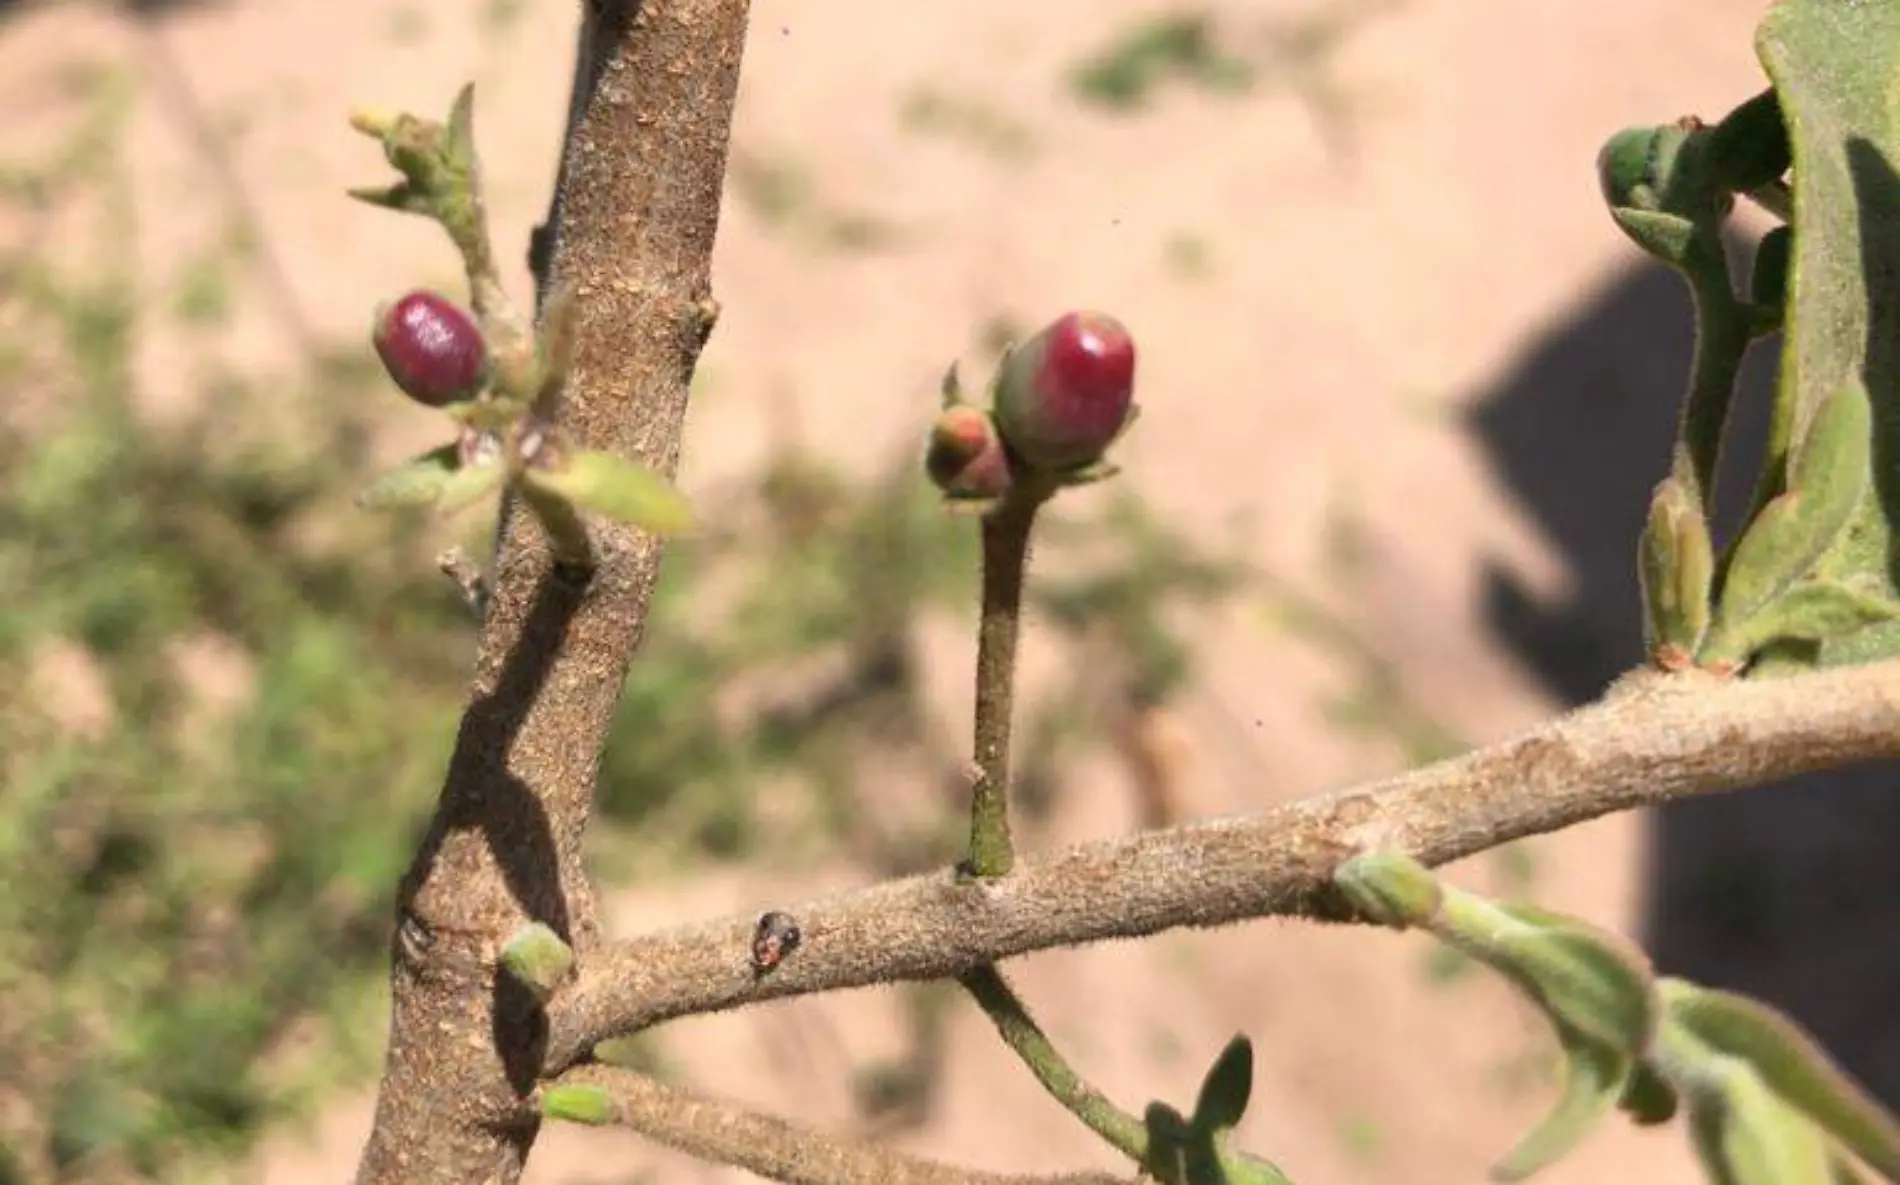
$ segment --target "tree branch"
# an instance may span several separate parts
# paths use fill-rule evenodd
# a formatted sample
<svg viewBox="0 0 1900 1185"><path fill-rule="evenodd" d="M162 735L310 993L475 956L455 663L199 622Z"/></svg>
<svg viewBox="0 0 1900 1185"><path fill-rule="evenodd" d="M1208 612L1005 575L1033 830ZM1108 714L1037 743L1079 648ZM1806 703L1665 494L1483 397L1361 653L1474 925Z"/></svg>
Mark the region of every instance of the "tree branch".
<svg viewBox="0 0 1900 1185"><path fill-rule="evenodd" d="M810 1128L668 1087L648 1077L620 1067L588 1065L569 1070L557 1080L557 1086L588 1085L603 1090L611 1102L611 1122L700 1159L738 1167L768 1179L795 1185L1130 1185L1128 1179L1101 1172L1043 1176L998 1174L958 1168L869 1143L841 1140Z"/></svg>
<svg viewBox="0 0 1900 1185"><path fill-rule="evenodd" d="M361 1185L507 1185L517 1180L538 1126L520 1105L534 1085L545 1044L545 1024L526 990L494 972L498 947L526 922L542 922L584 954L598 927L580 853L602 748L628 664L640 638L660 552L657 539L604 524L595 532L600 569L583 585L555 573L546 536L523 506L508 510L469 701L434 819L401 889L392 964L392 1031L375 1121L357 1177ZM705 337L710 264L748 8L744 0L588 0L588 86L578 88L565 150L552 281L577 295L576 356L558 424L579 446L610 451L673 473L691 373Z"/></svg>
<svg viewBox="0 0 1900 1185"><path fill-rule="evenodd" d="M1349 921L1353 913L1329 881L1341 861L1366 851L1392 849L1433 866L1622 810L1755 784L1900 752L1900 660L1774 679L1724 681L1700 672L1631 674L1601 700L1520 737L1406 774L1246 816L1215 820L1037 855L995 883L960 883L947 871L878 885L791 907L805 937L798 951L769 976L755 977L746 956L755 918L731 918L652 933L594 951L550 1006L549 1072L574 1062L592 1043L676 1017L718 1011L769 999L889 982L955 977L995 961L1043 949L1282 915Z"/></svg>

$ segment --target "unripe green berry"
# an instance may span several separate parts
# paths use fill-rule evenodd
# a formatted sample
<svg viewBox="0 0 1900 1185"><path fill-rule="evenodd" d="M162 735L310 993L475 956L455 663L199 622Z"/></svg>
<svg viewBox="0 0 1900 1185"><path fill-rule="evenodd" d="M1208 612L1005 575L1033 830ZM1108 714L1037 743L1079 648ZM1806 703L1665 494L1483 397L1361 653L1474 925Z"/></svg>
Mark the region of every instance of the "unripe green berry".
<svg viewBox="0 0 1900 1185"><path fill-rule="evenodd" d="M426 406L441 407L470 399L481 389L487 369L487 347L481 330L469 313L439 294L427 290L411 292L378 312L372 341L391 379L408 395Z"/></svg>
<svg viewBox="0 0 1900 1185"><path fill-rule="evenodd" d="M992 417L985 411L965 404L944 409L932 425L925 460L926 470L933 482L952 499L995 499L1006 495L1012 482L1007 453Z"/></svg>
<svg viewBox="0 0 1900 1185"><path fill-rule="evenodd" d="M1122 323L1106 313L1083 311L1066 313L1014 350L1003 363L996 387L995 419L1011 449L1029 465L1051 471L1071 470L1094 463L1122 431L1132 414L1136 351L1132 337Z"/></svg>

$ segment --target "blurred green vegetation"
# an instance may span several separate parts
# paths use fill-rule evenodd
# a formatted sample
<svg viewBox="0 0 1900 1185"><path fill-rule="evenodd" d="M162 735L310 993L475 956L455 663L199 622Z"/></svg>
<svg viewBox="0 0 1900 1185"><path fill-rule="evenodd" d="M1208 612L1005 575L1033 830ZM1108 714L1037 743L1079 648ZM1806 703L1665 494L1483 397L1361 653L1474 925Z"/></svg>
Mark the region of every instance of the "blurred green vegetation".
<svg viewBox="0 0 1900 1185"><path fill-rule="evenodd" d="M356 513L349 496L370 477L377 422L393 397L365 345L310 362L294 383L207 376L162 424L141 413L134 344L149 330L209 343L242 301L244 235L192 262L166 299L140 298L125 263L136 256L130 179L118 172L114 130L130 99L122 87L99 82L70 144L0 172L7 219L88 213L98 267L58 266L36 254L37 236L0 262L0 376L11 396L0 430L0 1075L0 1183L218 1180L269 1121L305 1110L319 1091L375 1065L391 893L436 792L460 706L474 632L459 597L430 561L439 524ZM843 853L881 871L950 862L961 840L965 733L927 695L923 637L933 622L971 622L977 576L973 524L944 514L906 454L866 483L794 449L705 511L718 528L668 552L650 628L604 761L596 858L611 877L654 875L721 859L770 858L776 868ZM1237 564L1187 545L1123 489L1068 500L1053 513L1033 612L1076 657L1027 707L1023 774L1029 825L1057 799L1066 757L1139 709L1168 700L1189 675L1175 613L1227 594L1244 576Z"/></svg>
<svg viewBox="0 0 1900 1185"><path fill-rule="evenodd" d="M1196 8L1157 15L1130 25L1102 48L1075 66L1067 77L1070 90L1081 101L1114 111L1131 112L1147 106L1159 85L1176 79L1219 94L1245 91L1253 83L1255 68L1247 59L1224 48L1213 16Z"/></svg>

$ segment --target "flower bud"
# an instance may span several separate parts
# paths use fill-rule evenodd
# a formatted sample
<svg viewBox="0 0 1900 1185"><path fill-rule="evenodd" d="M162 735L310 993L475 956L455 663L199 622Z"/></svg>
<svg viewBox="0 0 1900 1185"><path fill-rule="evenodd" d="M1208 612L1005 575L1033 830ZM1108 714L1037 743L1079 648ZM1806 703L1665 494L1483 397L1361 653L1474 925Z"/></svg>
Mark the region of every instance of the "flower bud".
<svg viewBox="0 0 1900 1185"><path fill-rule="evenodd" d="M1005 359L997 382L995 416L1004 438L1021 459L1040 469L1062 471L1094 464L1127 424L1131 414L1136 353L1133 339L1120 321L1102 312L1068 312L1017 348Z"/></svg>
<svg viewBox="0 0 1900 1185"><path fill-rule="evenodd" d="M1678 124L1626 128L1609 138L1601 148L1597 160L1598 179L1604 199L1612 209L1630 208L1653 211L1665 209L1664 199L1672 178L1677 158L1691 131Z"/></svg>
<svg viewBox="0 0 1900 1185"><path fill-rule="evenodd" d="M944 409L932 425L924 464L932 481L952 499L993 499L1003 497L1012 485L1008 456L991 415L975 407L960 405Z"/></svg>
<svg viewBox="0 0 1900 1185"><path fill-rule="evenodd" d="M375 347L394 383L414 400L434 408L473 398L483 383L487 366L487 348L481 331L470 314L435 292L415 291L379 311L373 337Z"/></svg>

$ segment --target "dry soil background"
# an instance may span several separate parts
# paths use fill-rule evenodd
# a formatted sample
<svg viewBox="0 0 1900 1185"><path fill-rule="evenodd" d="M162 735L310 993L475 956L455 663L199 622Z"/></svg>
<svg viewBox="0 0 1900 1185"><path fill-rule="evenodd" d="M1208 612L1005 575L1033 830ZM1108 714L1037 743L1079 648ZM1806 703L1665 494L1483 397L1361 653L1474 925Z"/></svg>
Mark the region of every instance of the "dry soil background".
<svg viewBox="0 0 1900 1185"><path fill-rule="evenodd" d="M1115 310L1141 338L1144 419L1124 451L1127 476L1183 522L1215 527L1243 511L1250 553L1343 612L1437 720L1470 742L1496 738L1552 710L1545 686L1501 646L1486 612L1487 566L1502 566L1533 595L1563 599L1579 580L1469 428L1474 407L1635 261L1604 215L1591 170L1597 146L1617 126L1721 108L1759 85L1749 39L1760 5L1628 0L1405 0L1363 13L1325 54L1272 58L1312 6L1227 0L1206 5L1261 74L1244 94L1167 86L1147 109L1121 118L1086 108L1063 82L1069 67L1157 8L1124 0L912 2L756 0L714 282L726 310L704 361L709 395L692 414L683 481L701 489L760 460L787 400L816 448L875 461L917 429L948 356L980 362L978 330L996 312L1034 321L1077 303ZM247 205L284 291L260 267L219 350L230 365L268 367L294 362L300 338L357 334L377 298L456 275L440 236L342 199L343 187L378 180L382 161L341 119L353 104L435 111L472 76L499 240L523 245L552 178L576 5L568 0L231 0L135 19L105 5L31 7L0 27L0 141L25 144L56 73L76 58L123 64L143 85L128 158L140 181L140 275L161 285ZM1516 1071L1543 1051L1534 1022L1492 983L1427 984L1421 943L1392 935L1267 924L1025 960L1019 985L1090 1076L1118 1100L1188 1099L1205 1064L1235 1030L1253 1035L1261 1068L1244 1140L1311 1184L1473 1182L1551 1097ZM1395 768L1400 747L1336 727L1322 707L1353 675L1337 656L1272 627L1254 606L1205 628L1203 683L1187 716L1195 810L1249 809ZM894 1050L891 994L868 992L677 1025L664 1047L696 1084L825 1124L850 1124L849 1068ZM942 1107L905 1145L977 1166L1037 1170L1114 1163L1001 1049L972 1008L957 1009ZM1636 919L1641 820L1620 818L1534 844L1540 900L1624 928ZM534 1182L711 1181L736 1176L661 1156L629 1136L555 1129L542 1137ZM820 886L747 870L627 892L611 908L621 929L795 899ZM342 1099L307 1132L273 1138L255 1173L265 1185L343 1181L366 1129L369 1099ZM1638 1135L1612 1122L1549 1182L1694 1181L1678 1131ZM1116 771L1105 766L1096 796L1070 802L1051 841L1114 833L1133 824ZM180 390L177 343L144 343L153 408ZM971 133L920 128L919 102L1005 120ZM802 178L803 203L761 201L758 177ZM834 241L841 218L889 232L852 250ZM391 451L413 442L425 420L392 410ZM1330 563L1345 523L1358 543L1349 575ZM239 188L210 171L209 146L228 157ZM963 657L950 652L943 680L959 688ZM1627 462L1642 467L1662 445L1649 440Z"/></svg>

